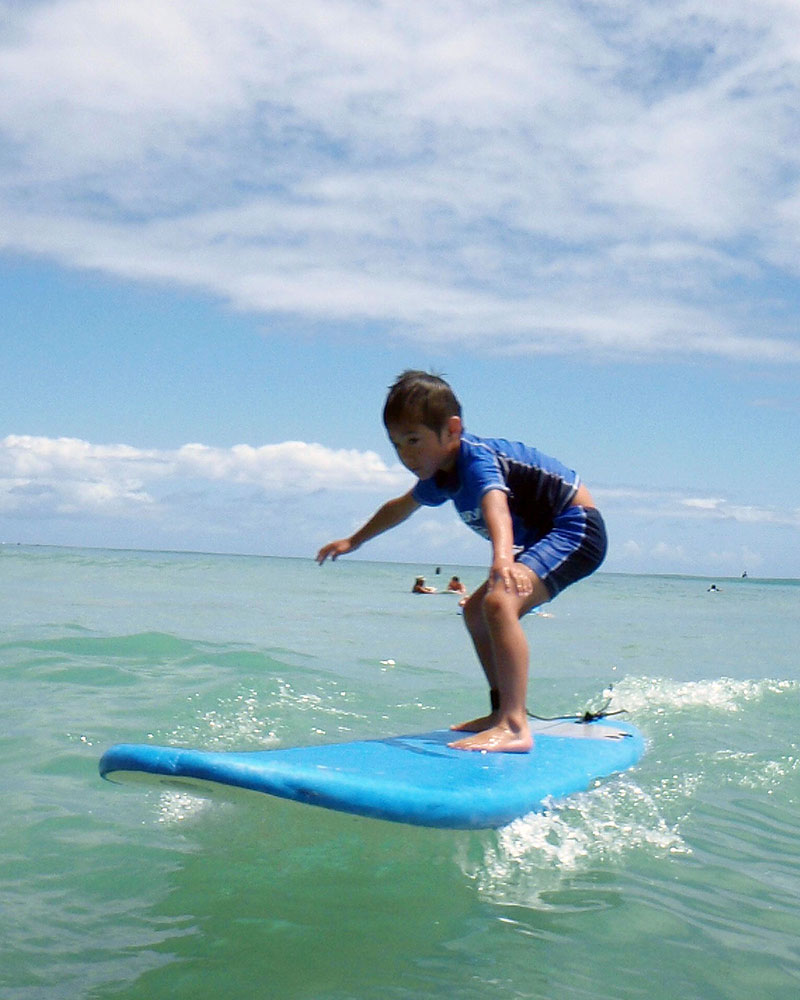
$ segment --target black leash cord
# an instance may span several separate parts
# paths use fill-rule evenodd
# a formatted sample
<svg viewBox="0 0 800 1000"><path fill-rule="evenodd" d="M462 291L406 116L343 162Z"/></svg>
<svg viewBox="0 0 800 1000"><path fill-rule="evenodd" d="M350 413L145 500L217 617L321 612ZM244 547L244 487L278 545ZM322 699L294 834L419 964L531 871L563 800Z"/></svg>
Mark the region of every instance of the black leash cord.
<svg viewBox="0 0 800 1000"><path fill-rule="evenodd" d="M538 721L558 721L562 719L570 719L583 723L587 723L613 716L623 714L628 710L622 709L611 711L607 711L612 698L608 698L602 707L596 711L586 711L583 713L572 715L552 717L543 717L535 714L526 709L527 716Z"/></svg>

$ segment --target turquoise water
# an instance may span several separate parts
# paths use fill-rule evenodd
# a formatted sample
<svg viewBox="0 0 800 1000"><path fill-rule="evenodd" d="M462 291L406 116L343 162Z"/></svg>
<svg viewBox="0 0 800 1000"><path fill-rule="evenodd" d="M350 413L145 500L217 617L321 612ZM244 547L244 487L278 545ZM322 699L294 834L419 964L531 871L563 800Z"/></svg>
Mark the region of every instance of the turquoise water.
<svg viewBox="0 0 800 1000"><path fill-rule="evenodd" d="M377 822L256 796L207 800L144 786L116 786L98 779L97 760L108 744L128 740L251 750L440 727L485 707L487 697L453 597L409 594L417 571L434 580L434 567L339 561L319 569L311 560L0 547L0 903L0 999L279 998L298 1000L417 1000L421 998L694 998L708 1000L795 997L800 990L800 771L797 726L800 704L800 582L716 579L720 594L707 593L708 579L598 575L561 595L544 616L526 618L532 651L530 708L545 715L584 709L611 686L613 708L624 708L648 738L648 752L637 769L499 831L438 831ZM443 566L441 579L454 572L476 587L480 569Z"/></svg>

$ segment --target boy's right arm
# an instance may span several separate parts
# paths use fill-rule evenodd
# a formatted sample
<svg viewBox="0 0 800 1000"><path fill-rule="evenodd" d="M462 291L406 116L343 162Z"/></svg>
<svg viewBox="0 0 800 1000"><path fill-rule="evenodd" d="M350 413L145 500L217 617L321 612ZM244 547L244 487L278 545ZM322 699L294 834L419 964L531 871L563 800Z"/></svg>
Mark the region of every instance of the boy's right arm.
<svg viewBox="0 0 800 1000"><path fill-rule="evenodd" d="M421 506L413 496L413 490L408 493L390 500L380 507L370 520L350 537L329 543L319 550L316 560L320 565L329 557L334 560L339 556L355 550L368 540L400 524Z"/></svg>

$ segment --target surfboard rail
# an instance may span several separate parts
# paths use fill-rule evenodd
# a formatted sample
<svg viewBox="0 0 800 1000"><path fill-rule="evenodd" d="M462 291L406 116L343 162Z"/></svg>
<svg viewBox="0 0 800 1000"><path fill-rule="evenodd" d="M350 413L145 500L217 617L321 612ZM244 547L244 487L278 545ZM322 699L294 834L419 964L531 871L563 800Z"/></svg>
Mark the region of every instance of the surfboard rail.
<svg viewBox="0 0 800 1000"><path fill-rule="evenodd" d="M129 776L151 777L165 783L228 786L367 817L417 825L458 829L496 828L570 794L589 789L595 781L634 766L644 753L644 739L633 724L598 720L587 723L566 719L534 724L534 749L529 753L485 753L452 749L446 745L455 735L449 730L304 747L240 751L217 751L146 744L118 744L107 749L99 763L100 775L112 781Z"/></svg>

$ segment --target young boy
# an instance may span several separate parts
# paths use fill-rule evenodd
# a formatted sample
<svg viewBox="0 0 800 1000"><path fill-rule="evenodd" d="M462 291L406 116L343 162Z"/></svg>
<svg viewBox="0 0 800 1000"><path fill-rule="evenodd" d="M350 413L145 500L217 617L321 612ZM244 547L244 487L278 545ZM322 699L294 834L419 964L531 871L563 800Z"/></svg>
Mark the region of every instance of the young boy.
<svg viewBox="0 0 800 1000"><path fill-rule="evenodd" d="M606 536L602 518L577 474L534 448L500 439L481 438L464 431L459 403L449 385L440 378L418 371L405 371L390 389L383 413L384 425L403 465L419 480L410 491L387 502L352 536L326 544L316 556L319 564L354 550L373 537L401 523L422 505L437 506L451 499L463 520L492 543L492 560L487 581L466 600L463 616L490 687L491 713L451 728L473 734L448 745L464 750L528 752L533 744L526 713L528 644L519 619L531 609L554 598L563 588L596 570L606 553Z"/></svg>

